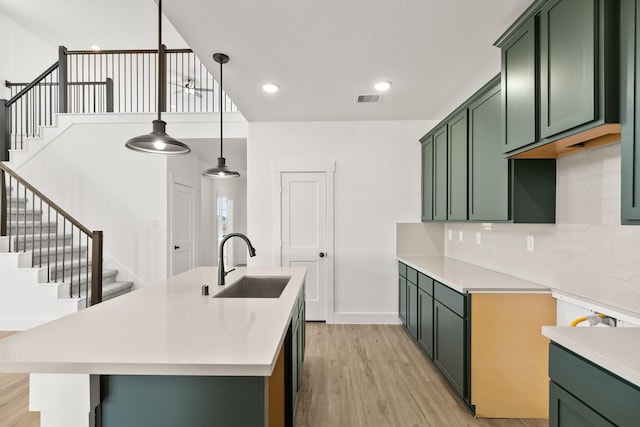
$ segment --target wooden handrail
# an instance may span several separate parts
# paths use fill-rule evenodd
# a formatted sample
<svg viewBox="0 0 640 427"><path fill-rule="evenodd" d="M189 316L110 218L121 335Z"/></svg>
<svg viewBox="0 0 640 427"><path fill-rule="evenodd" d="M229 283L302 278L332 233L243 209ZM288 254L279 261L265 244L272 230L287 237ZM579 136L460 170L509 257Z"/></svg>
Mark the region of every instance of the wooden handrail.
<svg viewBox="0 0 640 427"><path fill-rule="evenodd" d="M100 50L96 51L92 50L67 50L66 53L67 55L78 54L90 54L94 55L109 54L149 54L158 53L158 49L134 49L130 50ZM179 48L175 49L166 49L166 53L193 53L192 49L188 48Z"/></svg>
<svg viewBox="0 0 640 427"><path fill-rule="evenodd" d="M70 222L87 235L92 236L93 232L83 225L55 203L39 191L19 175L3 163L0 162L0 169L12 176L35 195L64 217Z"/></svg>
<svg viewBox="0 0 640 427"><path fill-rule="evenodd" d="M59 62L55 62L57 63L52 64L49 68L14 96L6 103L6 107L9 107L31 89L37 85L45 78L57 68L59 67Z"/></svg>

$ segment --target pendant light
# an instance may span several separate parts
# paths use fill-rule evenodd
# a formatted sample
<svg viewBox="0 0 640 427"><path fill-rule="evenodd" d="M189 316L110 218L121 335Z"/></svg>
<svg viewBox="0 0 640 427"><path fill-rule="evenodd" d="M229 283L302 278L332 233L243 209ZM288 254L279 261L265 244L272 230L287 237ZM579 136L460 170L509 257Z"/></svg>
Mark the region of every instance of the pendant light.
<svg viewBox="0 0 640 427"><path fill-rule="evenodd" d="M138 136L130 139L126 142L125 146L132 150L147 153L172 155L189 153L190 149L186 144L166 134L166 122L162 121L161 116L161 112L163 108L166 95L166 89L164 80L165 74L164 70L165 66L162 41L162 0L158 0L158 69L157 120L153 120L151 133Z"/></svg>
<svg viewBox="0 0 640 427"><path fill-rule="evenodd" d="M220 53L213 54L213 59L220 64L219 104L220 120L220 157L217 158L218 162L216 167L208 169L202 173L202 175L211 178L234 178L240 176L239 172L229 169L226 165L226 160L223 156L223 116L222 99L223 95L222 86L222 65L228 62L229 58L226 54Z"/></svg>

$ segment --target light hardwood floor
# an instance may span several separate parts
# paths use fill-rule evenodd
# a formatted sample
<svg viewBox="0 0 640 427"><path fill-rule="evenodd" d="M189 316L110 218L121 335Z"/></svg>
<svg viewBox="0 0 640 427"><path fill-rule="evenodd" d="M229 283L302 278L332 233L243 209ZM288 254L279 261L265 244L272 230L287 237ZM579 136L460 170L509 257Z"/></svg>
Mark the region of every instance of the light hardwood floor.
<svg viewBox="0 0 640 427"><path fill-rule="evenodd" d="M548 420L501 419L475 419L452 394L435 369L400 326L390 325L328 325L320 323L307 323L307 349L296 416L295 427L507 427L548 427Z"/></svg>
<svg viewBox="0 0 640 427"><path fill-rule="evenodd" d="M307 323L307 348L295 427L548 427L547 420L514 420L474 419L450 391L430 362L426 361L422 353L400 326L378 325L328 325L320 323ZM0 374L0 427L40 427L39 414L28 412L28 376L19 374ZM0 338L11 334L0 331Z"/></svg>
<svg viewBox="0 0 640 427"><path fill-rule="evenodd" d="M22 374L0 374L0 427L40 427L40 413L28 412L28 375ZM0 339L12 334L12 332L0 332Z"/></svg>

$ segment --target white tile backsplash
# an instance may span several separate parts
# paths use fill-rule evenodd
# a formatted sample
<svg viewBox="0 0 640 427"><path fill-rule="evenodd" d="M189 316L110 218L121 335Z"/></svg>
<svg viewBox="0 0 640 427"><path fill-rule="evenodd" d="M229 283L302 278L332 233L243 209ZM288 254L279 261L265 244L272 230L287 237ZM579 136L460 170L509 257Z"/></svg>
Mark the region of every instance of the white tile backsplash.
<svg viewBox="0 0 640 427"><path fill-rule="evenodd" d="M581 296L640 314L640 226L620 226L620 220L620 143L571 155L557 159L557 205L555 225L533 224L515 224L445 223L444 236L452 229L455 237L462 230L465 236L474 236L477 231L482 233L482 245L477 245L474 239L466 238L462 241L443 239L445 256L541 283ZM535 235L535 251L527 252L527 235Z"/></svg>

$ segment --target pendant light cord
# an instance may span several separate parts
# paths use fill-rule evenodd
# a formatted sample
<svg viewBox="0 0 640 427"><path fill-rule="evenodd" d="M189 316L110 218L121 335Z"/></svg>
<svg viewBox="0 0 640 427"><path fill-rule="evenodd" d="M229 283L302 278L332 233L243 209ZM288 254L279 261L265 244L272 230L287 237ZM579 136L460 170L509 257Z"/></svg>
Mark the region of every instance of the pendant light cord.
<svg viewBox="0 0 640 427"><path fill-rule="evenodd" d="M219 87L220 87L219 99L220 121L220 157L223 158L223 117L222 100L223 92L222 87L223 75L222 77L223 69L223 61L221 61L220 64L220 83Z"/></svg>
<svg viewBox="0 0 640 427"><path fill-rule="evenodd" d="M162 106L164 95L164 84L161 80L163 75L162 68L165 65L160 63L165 57L161 55L162 47L162 0L158 0L158 86L157 113L158 121L162 120L161 119L161 114Z"/></svg>

